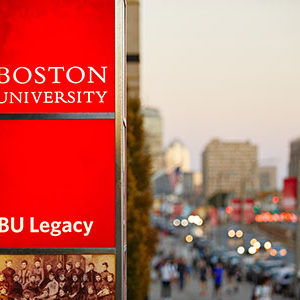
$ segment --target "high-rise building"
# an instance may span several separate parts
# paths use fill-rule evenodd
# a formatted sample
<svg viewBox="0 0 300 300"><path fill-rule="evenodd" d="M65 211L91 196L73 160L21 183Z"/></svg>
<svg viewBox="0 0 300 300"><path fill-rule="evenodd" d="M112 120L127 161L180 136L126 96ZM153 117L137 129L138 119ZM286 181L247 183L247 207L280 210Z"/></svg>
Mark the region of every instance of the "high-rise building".
<svg viewBox="0 0 300 300"><path fill-rule="evenodd" d="M150 154L152 162L152 174L164 168L163 155L163 148L162 125L162 119L160 113L158 109L148 107L144 107L142 110L143 119L144 123L145 141L145 145L146 151Z"/></svg>
<svg viewBox="0 0 300 300"><path fill-rule="evenodd" d="M257 178L257 146L254 145L248 142L223 142L217 139L213 139L206 147L202 155L203 175L203 191L206 198L218 192L226 192L238 196L247 192L249 193L255 191L258 183Z"/></svg>
<svg viewBox="0 0 300 300"><path fill-rule="evenodd" d="M182 142L178 140L174 140L168 147L165 152L165 165L167 169L170 169L179 167L182 173L183 172L189 172L190 170L190 154L188 150L183 144Z"/></svg>
<svg viewBox="0 0 300 300"><path fill-rule="evenodd" d="M139 7L140 5L139 0L127 0L127 95L128 99L140 99L140 72L139 68L140 62L139 25Z"/></svg>
<svg viewBox="0 0 300 300"><path fill-rule="evenodd" d="M277 187L276 180L277 180L276 175L277 177L277 172L276 167L272 166L263 166L258 168L258 174L259 186L259 190L263 192L267 192L276 191Z"/></svg>
<svg viewBox="0 0 300 300"><path fill-rule="evenodd" d="M290 151L289 170L289 176L292 177L296 176L297 177L299 173L299 168L300 150L300 138L293 140L290 144Z"/></svg>

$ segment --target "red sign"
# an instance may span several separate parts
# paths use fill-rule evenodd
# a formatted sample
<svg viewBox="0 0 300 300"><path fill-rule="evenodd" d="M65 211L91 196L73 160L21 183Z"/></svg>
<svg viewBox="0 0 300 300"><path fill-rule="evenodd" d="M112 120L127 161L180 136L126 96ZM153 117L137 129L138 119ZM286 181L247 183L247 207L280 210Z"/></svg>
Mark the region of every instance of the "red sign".
<svg viewBox="0 0 300 300"><path fill-rule="evenodd" d="M249 224L251 224L254 220L255 215L253 210L254 206L254 199L248 199L242 200L245 203L241 203L241 200L242 199L232 199L231 201L232 205L232 209L231 220L234 222L240 222L241 220L241 213L243 208L243 219L244 223ZM242 205L244 206L242 209Z"/></svg>
<svg viewBox="0 0 300 300"><path fill-rule="evenodd" d="M51 275L48 266L51 262L55 270L58 259L61 270L79 274L97 272L102 279L103 287L96 295L120 300L125 298L126 240L126 199L125 106L125 31L125 0L24 0L20 1L0 0L0 196L1 202L0 225L0 251L8 261L7 265L22 264L22 268L39 268L37 275L43 270ZM35 296L45 297L42 291ZM91 284L94 275L88 275ZM2 291L4 298L9 295Z"/></svg>
<svg viewBox="0 0 300 300"><path fill-rule="evenodd" d="M281 206L282 210L288 211L295 210L297 205L297 177L291 177L284 179L283 196L282 194Z"/></svg>
<svg viewBox="0 0 300 300"><path fill-rule="evenodd" d="M254 210L254 199L247 199L245 200L244 209L244 221L246 224L250 224L253 223L255 217Z"/></svg>
<svg viewBox="0 0 300 300"><path fill-rule="evenodd" d="M0 120L0 196L2 208L0 220L0 243L8 248L44 247L48 248L67 247L115 247L115 161L114 120Z"/></svg>
<svg viewBox="0 0 300 300"><path fill-rule="evenodd" d="M99 1L89 0L85 1L79 0L68 1L50 0L26 0L18 1L2 0L0 6L0 112L115 112L115 0L103 0Z"/></svg>
<svg viewBox="0 0 300 300"><path fill-rule="evenodd" d="M239 199L233 199L231 200L232 204L232 209L231 220L234 222L240 222L241 206L241 200Z"/></svg>

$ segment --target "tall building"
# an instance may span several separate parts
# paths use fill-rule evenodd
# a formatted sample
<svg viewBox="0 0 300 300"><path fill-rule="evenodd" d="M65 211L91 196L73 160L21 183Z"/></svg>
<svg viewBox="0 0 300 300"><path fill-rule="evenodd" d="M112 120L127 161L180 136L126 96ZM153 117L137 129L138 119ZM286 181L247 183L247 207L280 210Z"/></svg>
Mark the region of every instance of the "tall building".
<svg viewBox="0 0 300 300"><path fill-rule="evenodd" d="M140 60L140 54L139 23L139 0L127 0L127 95L128 99L140 99L140 72L139 68Z"/></svg>
<svg viewBox="0 0 300 300"><path fill-rule="evenodd" d="M158 109L148 107L144 107L142 110L143 119L144 123L145 139L145 145L146 151L148 151L151 157L152 161L152 174L164 168L163 155L163 148L162 125L162 119L160 113Z"/></svg>
<svg viewBox="0 0 300 300"><path fill-rule="evenodd" d="M290 144L290 151L289 170L289 176L291 177L298 176L299 172L299 168L300 150L300 138L293 140Z"/></svg>
<svg viewBox="0 0 300 300"><path fill-rule="evenodd" d="M190 170L190 154L188 150L183 144L182 142L178 140L174 140L168 147L165 152L165 165L167 169L171 169L173 168L180 167L181 171L184 172L189 172Z"/></svg>
<svg viewBox="0 0 300 300"><path fill-rule="evenodd" d="M217 192L227 192L239 197L243 193L253 191L257 188L258 181L257 180L257 147L248 142L223 142L217 139L213 139L206 147L202 155L203 177L203 191L206 198Z"/></svg>
<svg viewBox="0 0 300 300"><path fill-rule="evenodd" d="M276 191L277 187L277 183L276 182L277 180L276 175L277 177L277 172L276 167L272 166L263 166L258 168L258 176L259 186L259 190L263 192L267 192Z"/></svg>

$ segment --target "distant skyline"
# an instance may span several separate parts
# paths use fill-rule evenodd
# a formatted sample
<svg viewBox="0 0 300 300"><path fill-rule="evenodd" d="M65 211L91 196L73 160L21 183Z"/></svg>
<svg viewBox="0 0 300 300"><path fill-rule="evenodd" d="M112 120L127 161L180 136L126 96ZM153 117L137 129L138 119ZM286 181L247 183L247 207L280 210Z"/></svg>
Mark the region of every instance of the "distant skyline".
<svg viewBox="0 0 300 300"><path fill-rule="evenodd" d="M282 178L288 175L289 145L290 141L300 136L300 17L300 2L296 0L188 0L184 1L174 0L141 0L141 96L143 104L159 108L163 118L165 148L175 138L180 139L191 152L191 166L193 170L199 170L201 166L201 155L206 144L214 137L226 141L249 141L259 146L258 158L261 165L275 165L278 169L278 185L282 187Z"/></svg>

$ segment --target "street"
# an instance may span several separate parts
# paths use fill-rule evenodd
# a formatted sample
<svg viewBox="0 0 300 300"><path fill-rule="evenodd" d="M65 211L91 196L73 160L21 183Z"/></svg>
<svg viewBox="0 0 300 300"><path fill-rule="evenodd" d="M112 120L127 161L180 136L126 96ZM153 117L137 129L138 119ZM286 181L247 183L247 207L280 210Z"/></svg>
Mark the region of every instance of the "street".
<svg viewBox="0 0 300 300"><path fill-rule="evenodd" d="M200 291L200 285L199 274L194 271L191 271L185 282L184 291L179 290L179 286L176 281L172 285L172 300L195 300L201 299L199 300L217 299L213 292L213 280L211 274L208 274L208 283L206 296L201 296ZM165 236L164 234L160 234L160 238L157 251L160 255L172 254L176 258L182 257L190 267L192 264L192 258L195 250L191 244L186 243L180 238L172 236ZM238 283L238 291L235 293L228 293L228 281L225 274L222 289L222 300L241 300L252 299L252 295L254 287L254 284L244 280L242 283ZM160 300L161 286L159 279L154 270L154 266L157 262L159 258L159 254L153 261L152 279L149 300ZM272 300L277 300L290 299L292 298L286 298L278 294L274 294Z"/></svg>
<svg viewBox="0 0 300 300"><path fill-rule="evenodd" d="M184 290L182 291L179 290L178 285L173 285L172 296L172 300L208 300L215 299L213 293L212 294L213 289L212 280L209 280L208 285L208 292L206 297L200 296L200 281L196 279L196 276L192 276L192 278L187 282ZM222 300L250 300L252 295L253 289L253 285L247 282L243 282L245 283L240 284L238 293L234 294L228 294L223 288L223 293ZM150 300L160 300L160 284L157 280L151 284ZM289 299L291 298L285 298L280 295L274 295L273 300L278 300ZM225 281L225 287L226 285L226 279Z"/></svg>

